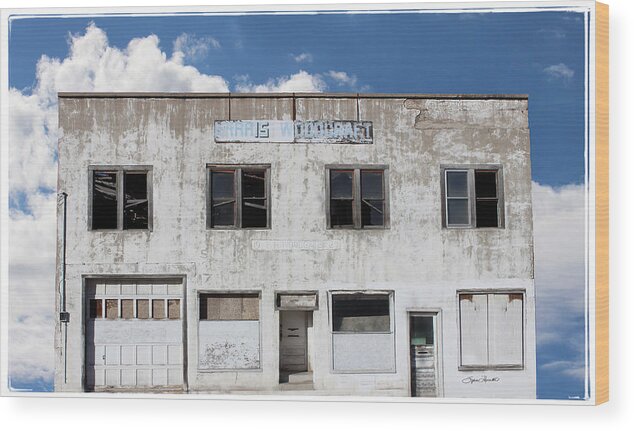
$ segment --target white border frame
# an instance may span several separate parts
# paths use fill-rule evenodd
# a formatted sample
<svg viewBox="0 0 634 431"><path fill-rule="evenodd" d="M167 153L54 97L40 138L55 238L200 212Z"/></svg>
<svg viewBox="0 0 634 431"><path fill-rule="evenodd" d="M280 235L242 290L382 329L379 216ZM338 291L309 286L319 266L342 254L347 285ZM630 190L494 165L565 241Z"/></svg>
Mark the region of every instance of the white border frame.
<svg viewBox="0 0 634 431"><path fill-rule="evenodd" d="M553 1L412 3L372 4L267 5L148 7L46 8L30 9L9 8L0 10L0 143L0 198L3 203L8 203L9 192L8 185L8 41L12 19L62 17L120 16L124 14L128 16L189 15L241 15L247 13L255 15L289 15L318 13L325 14L437 13L490 12L500 13L515 12L563 11L586 13L586 89L585 94L586 130L585 158L586 162L585 187L586 191L586 394L586 400L540 400L448 398L436 399L422 399L424 403L520 404L594 405L596 400L593 388L595 380L595 273L595 191L595 130L595 40L596 34L595 21L596 9L594 0L563 0ZM8 347L8 303L9 291L8 268L8 232L9 216L8 205L1 205L0 215L0 346ZM191 394L176 396L169 394L126 394L81 394L89 398L181 398L237 400L289 400L297 397L270 395L257 395ZM9 391L7 348L1 348L0 353L0 396L56 397L76 397L77 394L50 392L44 393ZM330 401L421 402L415 399L399 397L375 397L305 396L302 400Z"/></svg>

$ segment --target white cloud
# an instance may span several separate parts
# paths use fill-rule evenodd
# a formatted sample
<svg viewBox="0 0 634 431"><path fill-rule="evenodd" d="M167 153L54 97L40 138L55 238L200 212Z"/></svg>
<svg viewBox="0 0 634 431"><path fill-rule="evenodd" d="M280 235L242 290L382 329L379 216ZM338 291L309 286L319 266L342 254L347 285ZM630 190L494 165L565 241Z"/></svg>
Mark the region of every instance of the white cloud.
<svg viewBox="0 0 634 431"><path fill-rule="evenodd" d="M309 62L309 63L313 61L313 55L309 53L304 52L297 55L293 55L291 54L294 60L295 61L299 63L304 62Z"/></svg>
<svg viewBox="0 0 634 431"><path fill-rule="evenodd" d="M173 44L173 56L181 55L187 61L194 62L203 58L209 53L210 48L216 49L220 49L221 45L219 41L212 37L196 37L194 34L183 33L176 38Z"/></svg>
<svg viewBox="0 0 634 431"><path fill-rule="evenodd" d="M570 185L558 188L533 183L534 244L535 250L536 323L538 348L550 358L558 358L541 365L542 370L561 374L581 380L584 378L584 353L585 345L583 327L585 308L584 296L585 292L585 218L584 187L580 185Z"/></svg>
<svg viewBox="0 0 634 431"><path fill-rule="evenodd" d="M354 75L350 75L342 71L338 71L330 70L325 74L332 79L340 86L347 85L351 86L355 86L357 82L357 77Z"/></svg>
<svg viewBox="0 0 634 431"><path fill-rule="evenodd" d="M542 370L559 373L569 377L572 377L578 379L584 379L585 375L585 368L582 363L575 361L558 360L556 361L549 362L540 366L541 371Z"/></svg>
<svg viewBox="0 0 634 431"><path fill-rule="evenodd" d="M575 71L563 63L560 63L555 65L550 65L542 70L550 77L556 79L562 79L567 80L571 79L574 75Z"/></svg>
<svg viewBox="0 0 634 431"><path fill-rule="evenodd" d="M14 88L9 90L9 137L10 141L9 178L10 195L13 202L20 202L19 208L10 211L9 295L11 303L9 348L10 373L13 379L51 379L53 367L53 333L56 212L56 195L49 190L56 190L57 102L57 91L143 91L228 92L228 84L222 77L200 73L196 68L183 64L184 53L169 57L159 49L159 40L155 35L131 40L124 50L110 46L105 32L91 23L83 34L69 36L69 54L64 60L42 56L37 65L36 82L32 95L24 94ZM181 38L180 49L186 50L190 41Z"/></svg>
<svg viewBox="0 0 634 431"><path fill-rule="evenodd" d="M241 92L253 92L257 93L276 92L322 92L327 88L327 84L323 80L319 74L313 75L301 69L298 73L288 76L283 76L275 79L271 79L263 84L254 84L248 81L248 76L243 76L239 77L239 81L236 87L236 91Z"/></svg>
<svg viewBox="0 0 634 431"><path fill-rule="evenodd" d="M28 197L31 214L12 210L10 216L9 244L11 252L9 258L9 277L11 306L9 311L10 371L12 379L27 380L39 379L51 380L53 372L53 346L55 274L55 251L56 231L55 217L56 195L36 193Z"/></svg>

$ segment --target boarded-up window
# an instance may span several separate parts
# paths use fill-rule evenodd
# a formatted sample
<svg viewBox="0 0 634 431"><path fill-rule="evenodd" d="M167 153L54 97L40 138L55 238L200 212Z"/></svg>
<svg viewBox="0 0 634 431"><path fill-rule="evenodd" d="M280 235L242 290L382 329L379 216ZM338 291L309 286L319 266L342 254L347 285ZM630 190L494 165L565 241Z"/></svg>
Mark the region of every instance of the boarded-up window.
<svg viewBox="0 0 634 431"><path fill-rule="evenodd" d="M130 319L134 318L134 300L130 299L122 299L121 302L121 317L124 319Z"/></svg>
<svg viewBox="0 0 634 431"><path fill-rule="evenodd" d="M516 293L499 293L491 294L477 293L475 294L461 294L459 299L460 317L461 366L484 367L523 366L523 295Z"/></svg>
<svg viewBox="0 0 634 431"><path fill-rule="evenodd" d="M483 294L470 294L466 295L460 295L460 309L461 361L461 365L465 366L482 365L486 365L488 361L487 356L487 295Z"/></svg>
<svg viewBox="0 0 634 431"><path fill-rule="evenodd" d="M91 299L89 305L90 314L90 318L101 318L103 317L103 313L102 308L103 304L101 299Z"/></svg>
<svg viewBox="0 0 634 431"><path fill-rule="evenodd" d="M180 319L180 300L178 299L169 299L168 302L168 318L171 319Z"/></svg>
<svg viewBox="0 0 634 431"><path fill-rule="evenodd" d="M357 333L366 332L390 332L390 297L386 294L335 294L332 297L333 311L332 309L333 328L333 332L353 332Z"/></svg>
<svg viewBox="0 0 634 431"><path fill-rule="evenodd" d="M165 317L165 300L161 299L153 299L152 302L152 318L155 319L164 319Z"/></svg>
<svg viewBox="0 0 634 431"><path fill-rule="evenodd" d="M210 295L205 294L200 296L200 320L259 320L259 296L256 294L218 294Z"/></svg>
<svg viewBox="0 0 634 431"><path fill-rule="evenodd" d="M147 299L138 299L137 302L137 318L140 319L149 319L150 315L149 300Z"/></svg>
<svg viewBox="0 0 634 431"><path fill-rule="evenodd" d="M109 319L117 319L118 317L118 300L116 299L107 299L105 300L106 308L106 318Z"/></svg>

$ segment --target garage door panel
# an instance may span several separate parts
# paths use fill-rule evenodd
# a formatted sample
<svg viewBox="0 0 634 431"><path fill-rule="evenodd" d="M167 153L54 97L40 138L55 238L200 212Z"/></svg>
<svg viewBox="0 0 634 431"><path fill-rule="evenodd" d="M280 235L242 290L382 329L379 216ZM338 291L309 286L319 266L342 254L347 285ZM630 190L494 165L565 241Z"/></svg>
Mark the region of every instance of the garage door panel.
<svg viewBox="0 0 634 431"><path fill-rule="evenodd" d="M168 364L171 365L182 365L183 361L182 360L183 356L182 347L180 346L168 346Z"/></svg>
<svg viewBox="0 0 634 431"><path fill-rule="evenodd" d="M155 365L166 365L167 363L167 346L163 345L155 345L152 349L152 363Z"/></svg>
<svg viewBox="0 0 634 431"><path fill-rule="evenodd" d="M150 365L152 360L152 355L151 346L147 345L140 345L136 347L137 353L137 365Z"/></svg>
<svg viewBox="0 0 634 431"><path fill-rule="evenodd" d="M136 365L136 345L125 345L121 347L121 365Z"/></svg>
<svg viewBox="0 0 634 431"><path fill-rule="evenodd" d="M152 372L153 386L167 386L167 369L163 368L159 368L157 369L153 369Z"/></svg>
<svg viewBox="0 0 634 431"><path fill-rule="evenodd" d="M116 368L112 368L114 369L105 369L105 382L106 386L121 386L120 375L120 369Z"/></svg>
<svg viewBox="0 0 634 431"><path fill-rule="evenodd" d="M120 365L120 345L105 345L105 365Z"/></svg>
<svg viewBox="0 0 634 431"><path fill-rule="evenodd" d="M165 281L96 283L87 285L86 296L87 305L93 300L114 304L121 310L122 304L127 307L128 312L111 314L109 319L94 308L86 307L88 313L95 313L86 318L86 379L88 387L114 389L119 388L145 388L183 385L183 322L181 318L182 296L183 292L182 284L175 284L172 279ZM164 311L171 304L171 313L156 313L150 316L143 314L137 315L137 302L164 304Z"/></svg>
<svg viewBox="0 0 634 431"><path fill-rule="evenodd" d="M143 387L147 387L152 386L152 374L151 369L141 369L137 370L137 386Z"/></svg>
<svg viewBox="0 0 634 431"><path fill-rule="evenodd" d="M136 386L136 370L134 369L122 369L121 372L121 385L124 386Z"/></svg>
<svg viewBox="0 0 634 431"><path fill-rule="evenodd" d="M95 344L131 344L129 340L141 340L145 343L150 344L156 344L168 342L176 342L180 343L182 339L182 321L179 319L167 320L127 320L120 319L109 321L95 321L94 323L98 329L94 334L88 330L86 334L94 337Z"/></svg>

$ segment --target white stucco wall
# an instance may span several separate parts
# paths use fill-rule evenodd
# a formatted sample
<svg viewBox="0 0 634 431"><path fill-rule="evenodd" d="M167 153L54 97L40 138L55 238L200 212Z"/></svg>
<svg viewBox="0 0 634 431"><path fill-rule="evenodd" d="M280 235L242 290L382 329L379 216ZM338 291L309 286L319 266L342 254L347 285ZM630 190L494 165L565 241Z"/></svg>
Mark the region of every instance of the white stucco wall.
<svg viewBox="0 0 634 431"><path fill-rule="evenodd" d="M307 97L231 97L231 119L292 119L294 109L297 120L352 120L373 121L374 143L370 145L244 143L214 144L213 121L229 119L229 99L215 95L191 97L100 97L93 95L60 96L59 190L68 193L67 269L67 308L69 312L66 383L64 377L63 328L58 322L56 336L56 391L82 391L84 370L83 277L110 274L183 276L185 280L187 382L189 391L274 390L278 387L279 313L275 309L274 291L318 291L320 308L313 315L311 358L315 391L320 394L409 395L409 368L408 311L438 311L441 331L441 383L445 397L535 398L535 343L530 155L527 100L522 97L447 98L430 96L363 97L359 98ZM524 366L522 370L459 371L458 289L517 289L525 292ZM335 290L393 290L394 370L376 373L334 373L327 292ZM199 347L198 292L260 291L260 370L210 372L198 369ZM88 228L89 165L152 165L153 231L92 232ZM270 164L271 204L271 229L215 230L206 228L206 164ZM326 226L326 164L388 165L390 228L373 230L329 230ZM441 220L441 165L499 164L503 167L505 227L500 229L444 229ZM332 247L278 249L256 245L265 240L331 241ZM465 379L485 376L496 381L464 383Z"/></svg>

